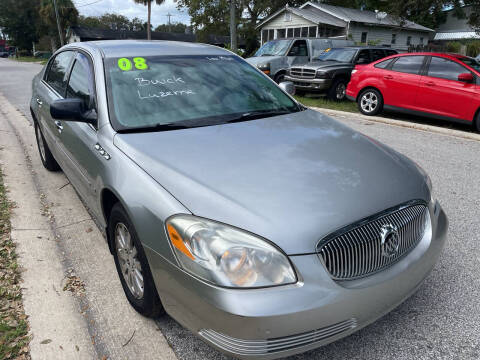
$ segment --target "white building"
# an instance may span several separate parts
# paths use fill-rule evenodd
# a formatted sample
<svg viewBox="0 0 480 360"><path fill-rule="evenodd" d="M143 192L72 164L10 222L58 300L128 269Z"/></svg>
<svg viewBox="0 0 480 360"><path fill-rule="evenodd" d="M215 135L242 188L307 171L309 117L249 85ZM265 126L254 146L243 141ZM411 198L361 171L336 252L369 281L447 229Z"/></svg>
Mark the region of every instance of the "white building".
<svg viewBox="0 0 480 360"><path fill-rule="evenodd" d="M324 37L350 39L358 43L366 43L374 45L384 45L399 49L407 49L411 46L427 44L430 37L432 37L435 31L407 20L402 23L385 13L340 7L313 2L308 2L297 8L287 7L281 9L262 21L257 27L261 32L261 44L273 39L300 37Z"/></svg>

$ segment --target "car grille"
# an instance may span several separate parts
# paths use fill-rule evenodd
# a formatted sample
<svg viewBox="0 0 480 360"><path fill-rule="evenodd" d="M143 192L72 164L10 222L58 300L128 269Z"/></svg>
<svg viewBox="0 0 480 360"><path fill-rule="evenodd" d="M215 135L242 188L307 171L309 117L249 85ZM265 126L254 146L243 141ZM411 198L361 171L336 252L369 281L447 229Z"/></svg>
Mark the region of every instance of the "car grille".
<svg viewBox="0 0 480 360"><path fill-rule="evenodd" d="M407 205L398 209L372 217L357 224L338 231L318 243L317 252L330 275L336 280L350 280L366 276L377 272L390 266L412 250L420 241L423 237L426 229L431 224L428 209L424 204ZM386 228L396 228L398 234L395 243L398 249L389 252L388 243L382 246L382 232Z"/></svg>
<svg viewBox="0 0 480 360"><path fill-rule="evenodd" d="M313 69L299 68L291 68L290 71L290 75L293 77L308 79L312 79L315 78L316 72L317 71Z"/></svg>
<svg viewBox="0 0 480 360"><path fill-rule="evenodd" d="M300 334L293 335L279 338L275 338L264 340L246 340L233 338L210 329L203 329L198 333L201 337L224 350L237 355L248 355L255 356L264 355L297 348L325 340L329 338L351 330L357 327L357 320L353 318L348 320L319 329Z"/></svg>

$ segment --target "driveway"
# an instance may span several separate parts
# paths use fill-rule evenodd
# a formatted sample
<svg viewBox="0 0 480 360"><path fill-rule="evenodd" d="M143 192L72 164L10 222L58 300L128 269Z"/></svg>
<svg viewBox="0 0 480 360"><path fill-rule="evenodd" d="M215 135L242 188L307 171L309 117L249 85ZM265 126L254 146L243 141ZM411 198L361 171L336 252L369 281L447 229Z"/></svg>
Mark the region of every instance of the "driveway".
<svg viewBox="0 0 480 360"><path fill-rule="evenodd" d="M478 181L480 174L480 142L437 133L379 123L361 119L355 113L337 118L343 123L394 148L415 160L430 174L438 197L450 219L449 239L443 254L437 265L418 292L392 312L376 322L347 338L314 351L294 357L290 359L327 359L331 360L362 359L480 359L480 353L480 268L479 229L480 187ZM159 328L180 360L226 359L222 355L194 337L166 315L154 323ZM98 285L100 278L113 278L117 275L110 273L98 275L99 271L114 272L114 268L110 265L103 269L98 262L94 262L96 272L89 269L92 250L85 247L90 243L98 241L102 246L107 246L99 233L95 240L87 228L77 228L76 238L86 237L89 241L64 241L65 253L77 274L85 274L88 298L89 284ZM6 95L10 92L18 94L18 98L7 97L21 109L28 106L20 102L29 100L25 96L30 88L30 79L39 69L37 65L12 63L8 60L0 59L0 78L4 79L8 72L20 74L17 82L10 73L7 82L0 82L0 92ZM59 224L67 224L72 221L75 214L84 213L78 200L66 205L55 191L68 182L61 174L51 174L38 167L38 178L44 183L53 182L59 186L46 194L48 203L62 204L63 217L58 219ZM116 306L100 306L110 300L108 291L96 291L91 287L95 294L95 304L106 313L100 315L99 332L105 331L103 339L109 339L117 330L107 328L107 324L122 324L115 317ZM122 351L108 351L112 359L122 359ZM38 156L32 149L32 162L39 162ZM115 342L108 340L103 343L108 347ZM137 320L137 329L143 322ZM124 300L115 299L115 303L120 303Z"/></svg>

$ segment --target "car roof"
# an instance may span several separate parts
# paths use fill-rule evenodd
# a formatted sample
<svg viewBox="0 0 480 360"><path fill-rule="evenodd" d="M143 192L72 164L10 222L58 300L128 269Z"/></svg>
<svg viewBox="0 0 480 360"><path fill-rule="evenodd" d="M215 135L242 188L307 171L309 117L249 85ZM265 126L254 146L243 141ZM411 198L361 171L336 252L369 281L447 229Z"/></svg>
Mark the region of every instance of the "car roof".
<svg viewBox="0 0 480 360"><path fill-rule="evenodd" d="M62 50L72 47L79 48L83 48L87 50L97 50L101 52L103 57L108 58L146 56L199 55L211 55L216 56L225 55L233 55L230 51L211 45L197 43L159 40L105 40L101 41L93 41L68 44Z"/></svg>
<svg viewBox="0 0 480 360"><path fill-rule="evenodd" d="M354 50L368 49L377 50L375 49L384 50L390 50L398 52L398 50L390 48L391 47L373 46L342 46L340 47L334 47L331 49L356 49Z"/></svg>
<svg viewBox="0 0 480 360"><path fill-rule="evenodd" d="M421 56L432 56L448 58L453 60L458 59L466 58L468 57L460 54L445 53L429 52L415 52L413 53L403 53L395 55L394 56L394 57L403 56L416 56L414 55Z"/></svg>

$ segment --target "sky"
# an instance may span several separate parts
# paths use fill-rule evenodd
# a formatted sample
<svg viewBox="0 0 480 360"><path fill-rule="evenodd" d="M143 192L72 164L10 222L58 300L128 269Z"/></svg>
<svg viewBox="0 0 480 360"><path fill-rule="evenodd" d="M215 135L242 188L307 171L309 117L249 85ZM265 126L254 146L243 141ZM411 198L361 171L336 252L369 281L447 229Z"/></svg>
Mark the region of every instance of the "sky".
<svg viewBox="0 0 480 360"><path fill-rule="evenodd" d="M75 4L80 14L87 16L99 16L108 12L123 15L130 19L137 17L146 22L147 20L147 7L141 4L137 4L132 0L72 0ZM186 11L179 11L174 0L167 0L161 5L156 5L154 0L152 3L152 24L154 28L160 24L164 24L168 22L167 14L170 13L172 15L171 22L180 22L190 24L190 18Z"/></svg>

